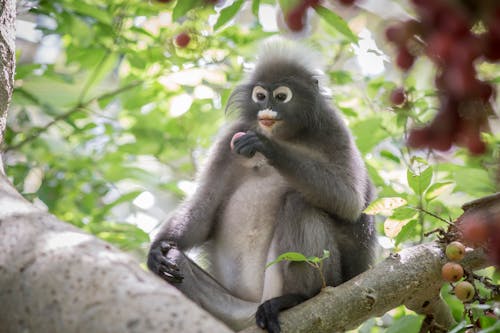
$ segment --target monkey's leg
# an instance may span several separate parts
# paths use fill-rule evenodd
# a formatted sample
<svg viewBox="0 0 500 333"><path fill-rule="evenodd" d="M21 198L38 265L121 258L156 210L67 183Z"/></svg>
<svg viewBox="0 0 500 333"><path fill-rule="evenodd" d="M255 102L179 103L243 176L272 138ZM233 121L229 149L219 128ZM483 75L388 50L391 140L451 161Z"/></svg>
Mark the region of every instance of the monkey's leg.
<svg viewBox="0 0 500 333"><path fill-rule="evenodd" d="M259 304L240 299L234 296L211 276L181 251L174 247L172 247L165 256L167 261L174 264L183 276L181 282L171 284L203 308L235 330L238 330L252 325L254 315Z"/></svg>
<svg viewBox="0 0 500 333"><path fill-rule="evenodd" d="M341 255L335 237L335 225L328 215L307 203L299 192L289 192L285 199L272 240L276 255L292 251L301 253L307 256L313 256L322 257L324 249L330 251L330 257L324 260L322 272L303 262L286 261L278 263L282 276L282 286L281 291L282 295L265 301L259 308L256 315L256 323L262 328L266 328L273 333L280 332L280 326L278 318L280 311L294 306L316 295L322 287L323 277L327 285L339 285L342 281Z"/></svg>

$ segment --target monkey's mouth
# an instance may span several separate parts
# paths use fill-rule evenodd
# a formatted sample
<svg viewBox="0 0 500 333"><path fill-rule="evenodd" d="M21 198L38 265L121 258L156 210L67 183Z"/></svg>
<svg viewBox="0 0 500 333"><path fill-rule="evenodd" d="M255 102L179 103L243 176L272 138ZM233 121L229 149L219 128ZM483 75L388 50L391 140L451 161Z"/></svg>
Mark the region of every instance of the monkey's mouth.
<svg viewBox="0 0 500 333"><path fill-rule="evenodd" d="M258 112L258 121L261 126L266 128L270 128L274 126L276 122L280 121L279 117L277 112L270 109L265 109Z"/></svg>
<svg viewBox="0 0 500 333"><path fill-rule="evenodd" d="M274 126L276 122L280 121L279 120L275 118L259 118L259 124L264 127L269 127L269 128Z"/></svg>

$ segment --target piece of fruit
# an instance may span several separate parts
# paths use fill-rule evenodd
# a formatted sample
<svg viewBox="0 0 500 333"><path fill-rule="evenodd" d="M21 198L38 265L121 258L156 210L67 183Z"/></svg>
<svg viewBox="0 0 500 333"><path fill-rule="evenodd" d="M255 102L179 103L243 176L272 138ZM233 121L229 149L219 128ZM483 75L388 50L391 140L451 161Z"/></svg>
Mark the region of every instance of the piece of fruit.
<svg viewBox="0 0 500 333"><path fill-rule="evenodd" d="M243 132L238 132L234 134L230 142L230 147L232 151L234 148L234 141L242 136L243 136L247 133Z"/></svg>
<svg viewBox="0 0 500 333"><path fill-rule="evenodd" d="M185 48L189 43L191 39L191 38L188 33L184 32L181 33L175 37L175 42L177 46L181 48Z"/></svg>
<svg viewBox="0 0 500 333"><path fill-rule="evenodd" d="M458 261L462 259L465 255L465 246L461 243L457 241L454 241L447 245L445 252L448 259L454 261Z"/></svg>
<svg viewBox="0 0 500 333"><path fill-rule="evenodd" d="M475 289L473 285L470 282L466 281L462 281L456 285L454 289L455 295L457 298L464 302L466 302L472 300L475 294Z"/></svg>
<svg viewBox="0 0 500 333"><path fill-rule="evenodd" d="M406 95L404 89L404 88L399 87L401 88L397 88L392 91L390 96L390 100L393 105L401 105L405 103L406 101Z"/></svg>
<svg viewBox="0 0 500 333"><path fill-rule="evenodd" d="M452 282L456 282L462 278L464 274L463 268L460 264L452 262L447 262L449 263L444 264L442 268L442 278L446 281Z"/></svg>

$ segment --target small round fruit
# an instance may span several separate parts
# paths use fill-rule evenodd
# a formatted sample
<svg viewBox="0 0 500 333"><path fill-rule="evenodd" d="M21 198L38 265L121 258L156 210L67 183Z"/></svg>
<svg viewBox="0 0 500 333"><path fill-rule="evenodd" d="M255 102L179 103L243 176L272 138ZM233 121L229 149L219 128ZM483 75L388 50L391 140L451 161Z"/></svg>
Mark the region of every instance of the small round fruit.
<svg viewBox="0 0 500 333"><path fill-rule="evenodd" d="M298 6L287 13L285 17L285 21L288 27L291 31L298 32L303 30L305 25L305 14L307 7L303 6Z"/></svg>
<svg viewBox="0 0 500 333"><path fill-rule="evenodd" d="M184 32L181 33L175 37L175 42L177 46L181 48L185 48L189 43L191 39L191 38L188 33Z"/></svg>
<svg viewBox="0 0 500 333"><path fill-rule="evenodd" d="M412 66L414 62L415 58L405 47L400 47L398 51L398 53L396 57L396 63L398 67L405 71L409 70Z"/></svg>
<svg viewBox="0 0 500 333"><path fill-rule="evenodd" d="M447 245L445 252L448 259L454 261L458 261L462 259L465 255L465 246L461 243L457 241L454 241Z"/></svg>
<svg viewBox="0 0 500 333"><path fill-rule="evenodd" d="M247 133L243 132L238 132L234 134L230 142L230 147L232 151L234 148L234 141L242 136L243 136Z"/></svg>
<svg viewBox="0 0 500 333"><path fill-rule="evenodd" d="M390 95L390 100L393 105L401 105L405 103L406 101L406 95L404 89L405 88L397 88L393 90Z"/></svg>
<svg viewBox="0 0 500 333"><path fill-rule="evenodd" d="M470 283L466 281L462 281L455 286L454 291L457 298L464 302L466 302L472 300L475 294L475 290L474 286Z"/></svg>
<svg viewBox="0 0 500 333"><path fill-rule="evenodd" d="M442 278L447 281L452 282L456 282L462 278L464 274L463 268L460 264L452 262L447 262L449 263L444 264L442 268Z"/></svg>

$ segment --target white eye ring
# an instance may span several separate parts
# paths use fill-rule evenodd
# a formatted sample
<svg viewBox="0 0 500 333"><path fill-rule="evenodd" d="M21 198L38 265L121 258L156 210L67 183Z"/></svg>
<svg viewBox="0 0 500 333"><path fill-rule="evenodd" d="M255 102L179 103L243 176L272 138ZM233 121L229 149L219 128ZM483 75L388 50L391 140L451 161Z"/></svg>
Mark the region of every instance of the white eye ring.
<svg viewBox="0 0 500 333"><path fill-rule="evenodd" d="M263 87L259 86L255 86L253 89L252 94L252 100L257 103L260 102L265 101L263 100L267 99L268 93Z"/></svg>
<svg viewBox="0 0 500 333"><path fill-rule="evenodd" d="M273 91L273 97L282 103L286 103L290 101L293 96L292 92L289 87L284 86L280 86Z"/></svg>

